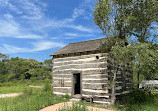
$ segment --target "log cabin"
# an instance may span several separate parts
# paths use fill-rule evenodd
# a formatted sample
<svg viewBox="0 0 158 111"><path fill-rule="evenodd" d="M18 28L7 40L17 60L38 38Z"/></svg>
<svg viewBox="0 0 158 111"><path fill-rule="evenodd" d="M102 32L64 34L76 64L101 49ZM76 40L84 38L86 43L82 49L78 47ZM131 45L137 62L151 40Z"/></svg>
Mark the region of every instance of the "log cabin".
<svg viewBox="0 0 158 111"><path fill-rule="evenodd" d="M112 88L110 84L114 72L116 72L114 67L112 63L112 59L108 54L108 52L102 52L101 46L104 44L107 39L103 38L104 39L99 39L80 42L75 43L71 43L59 50L51 54L52 57L53 55L52 63L53 61L52 76L52 81L53 93L57 95L63 95L67 94L73 97L74 98L81 98L85 100L90 101L94 103L109 104L107 105L111 104L112 92ZM120 95L126 93L130 92L129 91L133 86L131 73L133 73L128 69L125 69L117 71L116 77L115 88L115 96Z"/></svg>

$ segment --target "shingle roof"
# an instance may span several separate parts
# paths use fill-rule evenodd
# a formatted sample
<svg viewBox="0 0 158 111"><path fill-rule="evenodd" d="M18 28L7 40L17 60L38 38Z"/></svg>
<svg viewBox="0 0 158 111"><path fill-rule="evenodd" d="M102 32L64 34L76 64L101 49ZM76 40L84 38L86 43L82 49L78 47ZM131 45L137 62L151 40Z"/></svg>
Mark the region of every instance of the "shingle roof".
<svg viewBox="0 0 158 111"><path fill-rule="evenodd" d="M104 39L99 39L87 41L79 42L75 43L71 43L59 50L51 54L52 57L54 55L67 54L80 52L93 51L100 50L101 45L106 41L106 38L102 38Z"/></svg>

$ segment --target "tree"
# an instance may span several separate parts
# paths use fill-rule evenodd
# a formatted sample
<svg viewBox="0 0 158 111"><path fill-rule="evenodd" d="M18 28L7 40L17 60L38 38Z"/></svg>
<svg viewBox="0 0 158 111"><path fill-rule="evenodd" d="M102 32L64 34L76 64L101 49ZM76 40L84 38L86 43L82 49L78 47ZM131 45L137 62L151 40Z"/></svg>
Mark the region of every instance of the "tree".
<svg viewBox="0 0 158 111"><path fill-rule="evenodd" d="M43 65L46 66L49 71L51 71L52 67L52 59L47 59L49 60L44 60Z"/></svg>
<svg viewBox="0 0 158 111"><path fill-rule="evenodd" d="M10 58L9 57L9 56L5 54L0 53L0 61L4 61Z"/></svg>
<svg viewBox="0 0 158 111"><path fill-rule="evenodd" d="M34 59L25 59L17 57L15 58L11 58L7 60L0 61L0 82L5 82L17 80L44 80L48 78L50 79L51 78L51 74L50 69L46 66L41 63L43 62L40 62Z"/></svg>
<svg viewBox="0 0 158 111"><path fill-rule="evenodd" d="M93 15L94 15L94 21L99 27L102 30L103 34L108 36L111 34L116 37L123 39L124 39L127 37L134 37L140 42L145 42L151 40L151 38L157 37L157 33L156 33L152 33L155 31L156 32L157 28L156 24L158 23L158 16L157 18L158 12L158 1L156 0L97 0L97 1Z"/></svg>
<svg viewBox="0 0 158 111"><path fill-rule="evenodd" d="M145 53L142 49L144 44L140 44L148 42L152 41L154 43L156 43L158 33L156 32L158 23L158 16L157 18L158 12L158 1L156 0L97 0L97 4L96 2L94 13L93 11L94 20L93 20L99 27L102 31L102 33L108 37L108 40L103 46L104 51L110 51L113 56L115 61L114 64L115 66L115 62L118 64L124 63L125 64L129 62L135 64L137 67L135 71L137 70L138 80L138 84L139 82L139 76L143 69L143 67L145 68L151 66L149 61L148 60L146 64L142 65L143 61L139 58L141 58L145 56L149 57L153 59L153 57L149 55L151 54L144 55L144 52ZM130 52L131 50L127 48L128 43L127 42L127 38L129 43L129 37L131 37L131 39L135 39L140 42L139 44L134 45L133 44L131 48L135 48L134 53ZM113 85L112 90L112 104L116 103L115 102L115 93L114 95L115 89L115 85ZM113 76L113 83L115 83L117 70L116 71ZM127 59L121 59L125 57L121 56L122 54L128 55ZM153 50L148 50L152 53ZM115 67L119 67L121 65L119 65ZM118 51L121 49L122 49L122 51ZM118 49L118 50L114 50L114 49ZM113 55L118 55L118 58L117 56ZM135 62L130 62L133 61Z"/></svg>
<svg viewBox="0 0 158 111"><path fill-rule="evenodd" d="M119 45L113 47L111 53L115 59L115 62L118 64L126 66L124 67L128 67L130 66L133 70L134 72L132 73L137 75L137 88L139 88L139 76L142 75L145 80L155 79L156 78L156 74L158 69L158 48L153 47L153 44L145 43L139 43L135 44L131 44L126 47L122 47Z"/></svg>

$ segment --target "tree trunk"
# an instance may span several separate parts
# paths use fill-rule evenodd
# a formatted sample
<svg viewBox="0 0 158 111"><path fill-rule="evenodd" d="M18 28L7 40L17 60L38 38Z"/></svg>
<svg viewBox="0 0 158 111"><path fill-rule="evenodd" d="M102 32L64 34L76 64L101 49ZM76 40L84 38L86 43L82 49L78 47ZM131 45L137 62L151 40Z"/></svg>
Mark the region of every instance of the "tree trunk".
<svg viewBox="0 0 158 111"><path fill-rule="evenodd" d="M115 89L116 75L118 73L119 67L118 65L115 73L114 71L113 81L112 82L112 86L111 99L111 104L114 105L116 100ZM115 67L115 66L114 65L114 67Z"/></svg>
<svg viewBox="0 0 158 111"><path fill-rule="evenodd" d="M140 74L139 67L138 67L137 80L137 89L139 89L139 76Z"/></svg>
<svg viewBox="0 0 158 111"><path fill-rule="evenodd" d="M116 73L114 73L113 82L112 87L111 100L111 104L114 105L116 100L115 91L115 85Z"/></svg>

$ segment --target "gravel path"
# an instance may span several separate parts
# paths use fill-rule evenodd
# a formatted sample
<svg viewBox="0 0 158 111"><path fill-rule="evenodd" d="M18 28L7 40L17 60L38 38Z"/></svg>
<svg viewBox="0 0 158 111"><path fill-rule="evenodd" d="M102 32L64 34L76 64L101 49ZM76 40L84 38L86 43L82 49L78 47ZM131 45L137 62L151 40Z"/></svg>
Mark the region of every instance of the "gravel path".
<svg viewBox="0 0 158 111"><path fill-rule="evenodd" d="M60 103L50 106L47 107L40 110L38 111L56 111L60 108L64 107L65 106L72 107L72 102L68 102L64 103ZM100 108L89 106L86 107L90 110L94 109L92 110L95 111L114 111L112 110L111 110Z"/></svg>
<svg viewBox="0 0 158 111"><path fill-rule="evenodd" d="M11 93L9 94L0 94L0 98L13 97L15 97L23 94L25 93Z"/></svg>

